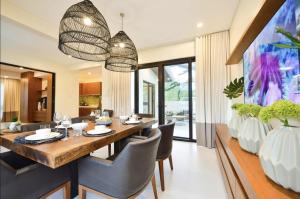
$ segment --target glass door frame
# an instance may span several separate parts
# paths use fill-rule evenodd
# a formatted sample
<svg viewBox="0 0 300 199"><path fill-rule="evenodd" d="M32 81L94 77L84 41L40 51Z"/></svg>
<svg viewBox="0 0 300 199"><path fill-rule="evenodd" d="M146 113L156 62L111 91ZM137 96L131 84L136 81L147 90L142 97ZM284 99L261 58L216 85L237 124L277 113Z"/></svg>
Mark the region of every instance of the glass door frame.
<svg viewBox="0 0 300 199"><path fill-rule="evenodd" d="M186 57L188 58L183 58L171 60L150 63L139 65L138 70L134 72L134 91L135 95L134 100L134 105L135 113L139 113L139 70L141 69L158 68L158 123L160 124L164 124L165 122L165 98L164 100L165 92L164 84L165 86L165 80L164 76L165 76L164 68L165 66L188 63L188 88L189 94L188 96L189 100L188 104L189 108L189 137L187 138L174 136L174 140L186 141L191 142L196 142L196 138L193 138L193 108L192 89L193 91L192 84L192 63L195 62L195 57Z"/></svg>

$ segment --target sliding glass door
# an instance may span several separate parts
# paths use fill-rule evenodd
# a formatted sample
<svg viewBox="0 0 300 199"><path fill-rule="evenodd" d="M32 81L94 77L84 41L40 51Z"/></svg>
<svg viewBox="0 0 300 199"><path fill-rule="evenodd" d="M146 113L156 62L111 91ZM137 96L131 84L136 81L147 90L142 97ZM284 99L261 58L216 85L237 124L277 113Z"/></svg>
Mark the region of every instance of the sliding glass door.
<svg viewBox="0 0 300 199"><path fill-rule="evenodd" d="M186 59L181 59L148 64L139 66L139 70L135 74L135 106L136 112L144 114L151 114L155 116L161 125L162 124L173 121L175 122L174 138L179 140L192 141L196 140L195 133L195 110L194 106L195 102L195 88L194 84L195 58L184 58Z"/></svg>
<svg viewBox="0 0 300 199"><path fill-rule="evenodd" d="M189 138L189 134L190 130L189 125L189 111L190 113L189 106L189 75L188 71L189 67L188 62L183 64L179 64L169 65L164 66L164 108L165 122L169 122L174 121L175 125L174 136L184 138Z"/></svg>

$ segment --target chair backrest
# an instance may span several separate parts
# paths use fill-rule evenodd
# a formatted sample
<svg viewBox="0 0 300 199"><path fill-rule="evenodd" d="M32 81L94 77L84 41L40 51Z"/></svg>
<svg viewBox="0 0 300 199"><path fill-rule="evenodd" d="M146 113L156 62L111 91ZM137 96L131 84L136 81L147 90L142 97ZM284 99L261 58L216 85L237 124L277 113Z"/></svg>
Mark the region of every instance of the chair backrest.
<svg viewBox="0 0 300 199"><path fill-rule="evenodd" d="M158 128L160 129L162 135L161 138L160 143L158 149L157 156L157 160L163 160L169 157L172 151L172 147L174 130L175 122L172 122L164 125L160 125Z"/></svg>
<svg viewBox="0 0 300 199"><path fill-rule="evenodd" d="M154 118L154 115L152 114L146 114L141 113L137 114L139 117L146 118Z"/></svg>
<svg viewBox="0 0 300 199"><path fill-rule="evenodd" d="M113 110L105 109L104 108L103 112L108 112L109 116L109 117L113 117Z"/></svg>
<svg viewBox="0 0 300 199"><path fill-rule="evenodd" d="M150 181L154 173L156 158L157 151L161 135L160 129L152 129L152 131L149 138L145 140L130 142L121 152L113 163L114 168L115 166L116 176L120 177L117 181L119 184L120 190L117 191L120 192L116 195L123 196L130 196L142 190Z"/></svg>
<svg viewBox="0 0 300 199"><path fill-rule="evenodd" d="M93 116L81 116L83 117L79 117L71 118L72 123L80 123L84 120L94 121L95 119L95 117Z"/></svg>
<svg viewBox="0 0 300 199"><path fill-rule="evenodd" d="M53 122L44 122L40 123L36 123L21 125L21 132L34 131L40 129L41 124L42 125L49 124L51 129L52 128L53 128L57 125Z"/></svg>

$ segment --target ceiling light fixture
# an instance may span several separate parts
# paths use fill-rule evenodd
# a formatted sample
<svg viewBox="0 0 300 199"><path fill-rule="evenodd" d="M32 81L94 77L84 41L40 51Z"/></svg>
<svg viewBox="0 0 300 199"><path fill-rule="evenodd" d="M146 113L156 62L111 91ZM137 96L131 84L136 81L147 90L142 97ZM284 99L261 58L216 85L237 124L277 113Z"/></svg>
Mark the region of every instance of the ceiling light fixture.
<svg viewBox="0 0 300 199"><path fill-rule="evenodd" d="M105 68L112 71L121 72L131 72L137 70L138 64L138 56L136 48L133 42L132 41L123 30L123 23L124 13L120 13L120 15L122 19L122 30L118 32L115 36L111 38L110 42L109 53L110 51L110 56L106 61Z"/></svg>
<svg viewBox="0 0 300 199"><path fill-rule="evenodd" d="M22 70L25 68L21 67L18 69Z"/></svg>
<svg viewBox="0 0 300 199"><path fill-rule="evenodd" d="M107 24L103 16L93 4L90 0L85 0L69 7L60 22L59 33L59 43L58 48L64 53L73 57L84 60L91 61L105 61L109 56L109 41L111 37L109 29Z"/></svg>
<svg viewBox="0 0 300 199"><path fill-rule="evenodd" d="M92 21L89 17L85 17L83 20L85 25L90 26L92 25Z"/></svg>
<svg viewBox="0 0 300 199"><path fill-rule="evenodd" d="M204 24L202 22L198 22L200 23L197 23L197 28L202 28Z"/></svg>

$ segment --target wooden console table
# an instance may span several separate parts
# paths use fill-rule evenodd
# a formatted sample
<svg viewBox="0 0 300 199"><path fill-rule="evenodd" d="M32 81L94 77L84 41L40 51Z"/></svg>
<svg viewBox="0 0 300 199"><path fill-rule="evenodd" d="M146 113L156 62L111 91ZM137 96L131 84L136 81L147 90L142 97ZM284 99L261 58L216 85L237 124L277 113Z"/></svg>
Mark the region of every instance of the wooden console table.
<svg viewBox="0 0 300 199"><path fill-rule="evenodd" d="M258 156L247 152L241 149L237 140L232 138L231 139L227 125L223 124L217 124L216 127L217 134L216 139L216 151L223 177L227 193L229 199L294 199L300 199L300 193L297 193L291 190L288 190L270 180L264 173L260 164Z"/></svg>

